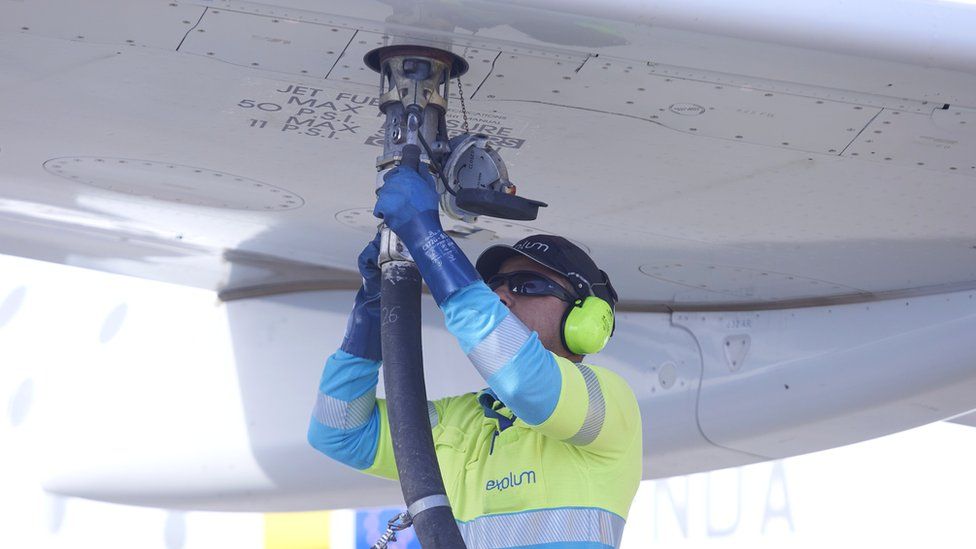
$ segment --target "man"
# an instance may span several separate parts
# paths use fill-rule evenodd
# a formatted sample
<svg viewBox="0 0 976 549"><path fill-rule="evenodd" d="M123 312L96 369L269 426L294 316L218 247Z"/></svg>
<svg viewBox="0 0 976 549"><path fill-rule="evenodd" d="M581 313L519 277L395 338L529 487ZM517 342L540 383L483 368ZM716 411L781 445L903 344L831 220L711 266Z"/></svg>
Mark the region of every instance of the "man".
<svg viewBox="0 0 976 549"><path fill-rule="evenodd" d="M628 510L641 478L642 444L640 417L634 394L622 378L604 368L582 364L583 355L600 350L613 330L612 308L617 298L608 278L583 251L564 238L546 235L531 236L514 245L487 248L474 267L440 226L437 195L426 168L423 175L403 166L388 173L375 210L408 248L446 320L446 325L490 388L428 403L434 441L446 491L468 548L553 547L618 548ZM341 348L327 360L309 430L309 442L325 454L366 473L397 479L385 402L374 397L381 357L380 347L378 242L375 238L358 258L363 279Z"/></svg>

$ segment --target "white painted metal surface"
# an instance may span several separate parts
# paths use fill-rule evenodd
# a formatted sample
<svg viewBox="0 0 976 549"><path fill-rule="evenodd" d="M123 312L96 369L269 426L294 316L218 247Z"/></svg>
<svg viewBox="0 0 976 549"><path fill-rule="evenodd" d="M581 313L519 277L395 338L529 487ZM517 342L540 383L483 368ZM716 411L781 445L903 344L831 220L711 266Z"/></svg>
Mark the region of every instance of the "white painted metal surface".
<svg viewBox="0 0 976 549"><path fill-rule="evenodd" d="M372 199L372 161L378 149L375 84L358 59L371 47L424 32L464 53L473 67L465 78L472 129L493 135L523 193L551 203L530 230L560 233L585 244L610 271L625 301L670 304L749 304L843 296L865 299L879 293L971 284L976 278L972 248L976 230L968 213L976 177L972 115L976 77L967 72L761 43L661 28L590 19L487 4L477 9L446 10L436 31L409 6L391 16L379 5L330 4L331 14L309 4L286 8L242 2L202 3L187 15L188 5L127 4L125 10L108 1L128 30L152 29L138 48L78 7L61 7L58 26L37 25L37 7L6 11L3 125L10 132L0 145L5 160L2 209L3 251L222 290L316 281L316 268L348 268L371 224L334 223L351 210L369 211ZM233 187L156 173L148 179L121 167L87 186L53 177L42 166L62 157L136 159L158 166L180 165L257 181L304 199L304 205L250 212L231 211L239 197ZM493 229L488 220L468 229L462 244L469 253L517 236ZM539 40L584 27L598 30L583 47ZM240 279L239 257L257 257L273 270ZM188 203L178 204L150 186L183 185ZM461 31L467 16L487 25L474 37ZM453 111L448 124L459 130L461 114ZM969 17L969 8L959 7L957 20ZM169 31L175 47L158 37ZM620 14L623 2L605 13Z"/></svg>
<svg viewBox="0 0 976 549"><path fill-rule="evenodd" d="M976 68L976 40L971 31L972 18L976 16L976 7L962 2L944 1L922 2L907 0L870 0L853 3L840 0L821 2L793 2L785 6L773 6L760 0L748 0L731 3L706 0L668 0L650 3L638 0L618 0L596 3L585 0L531 0L518 4L551 11L566 12L586 16L728 36L871 57L890 58L919 65L945 67L970 71Z"/></svg>
<svg viewBox="0 0 976 549"><path fill-rule="evenodd" d="M0 287L0 334L5 356L30 356L33 363L11 365L24 378L10 400L9 417L17 425L30 421L38 468L48 490L63 494L131 504L194 509L285 510L374 505L397 500L396 484L357 474L317 453L306 443L305 430L324 358L340 343L351 292L306 292L218 304L210 293L77 269L56 277L21 280ZM625 376L639 398L644 430L644 478L659 478L723 468L820 450L900 431L971 410L976 350L967 336L976 320L968 293L870 304L747 313L622 313L609 349L590 359ZM449 334L432 302L425 297L424 344L429 395L434 398L476 390L484 384ZM57 334L57 343L37 348L37 333Z"/></svg>
<svg viewBox="0 0 976 549"><path fill-rule="evenodd" d="M821 449L826 440L831 447L863 440L868 432L879 436L971 411L976 381L973 370L976 344L970 336L976 326L976 293L964 292L916 298L816 308L734 313L674 313L672 322L692 332L703 356L704 370L699 396L698 419L703 435L714 444L769 459ZM731 347L748 336L750 344L737 365L729 361Z"/></svg>
<svg viewBox="0 0 976 549"><path fill-rule="evenodd" d="M563 234L589 249L631 306L672 307L676 314L623 312L613 345L595 361L621 371L638 391L645 420L648 475L656 477L730 466L863 440L973 409L972 302L964 290L976 285L976 127L976 13L971 5L926 2L792 3L788 6L756 2L715 5L707 2L481 3L271 1L127 2L103 0L85 3L6 2L0 11L0 252L243 295L289 289L336 288L347 290L233 302L195 324L171 308L167 330L152 328L166 302L119 308L69 293L47 293L51 306L71 304L70 322L33 321L60 338L45 354L51 369L17 399L35 390L54 395L49 425L72 443L52 449L51 488L113 500L198 507L291 508L336 503L355 492L366 504L394 490L319 464L303 438L307 401L322 360L339 339L351 291L358 283L353 260L370 234L378 129L376 84L359 59L375 45L421 39L450 46L473 65L464 82L470 126L498 144L521 194L550 203L535 222L515 224L486 219L450 227L468 255L534 231ZM475 389L478 384L430 307L426 333L435 395ZM817 304L854 299L861 304L761 311L787 302ZM195 356L188 345L205 333L214 356ZM118 428L92 438L84 426L105 421ZM138 414L139 408L174 409L165 421ZM454 99L447 124L458 131L463 118ZM233 180L268 186L240 193ZM932 294L898 301L879 301L894 294ZM740 313L686 313L732 306ZM279 202L272 188L302 200ZM13 291L5 303L27 299ZM80 356L88 367L71 369Z"/></svg>

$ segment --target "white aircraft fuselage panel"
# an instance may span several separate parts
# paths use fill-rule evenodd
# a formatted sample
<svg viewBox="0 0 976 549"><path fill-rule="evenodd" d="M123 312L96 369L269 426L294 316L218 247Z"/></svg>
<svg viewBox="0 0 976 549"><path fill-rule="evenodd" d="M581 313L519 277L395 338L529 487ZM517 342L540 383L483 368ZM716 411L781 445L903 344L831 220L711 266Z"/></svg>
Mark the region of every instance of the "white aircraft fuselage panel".
<svg viewBox="0 0 976 549"><path fill-rule="evenodd" d="M314 451L305 437L324 360L342 340L351 291L304 292L216 303L212 293L83 271L23 282L2 298L0 336L6 356L29 356L33 365L14 363L9 367L22 372L29 391L14 398L16 427L30 431L45 488L56 493L131 504L194 509L296 510L389 504L400 499L396 483L363 475ZM622 313L608 349L586 360L622 374L639 398L644 436L644 478L659 478L723 468L830 448L911 428L973 410L976 348L965 335L973 330L972 292L854 305L754 312ZM485 385L443 326L443 318L428 296L424 298L423 343L428 396L433 399L477 390ZM59 334L55 343L39 345L43 333Z"/></svg>

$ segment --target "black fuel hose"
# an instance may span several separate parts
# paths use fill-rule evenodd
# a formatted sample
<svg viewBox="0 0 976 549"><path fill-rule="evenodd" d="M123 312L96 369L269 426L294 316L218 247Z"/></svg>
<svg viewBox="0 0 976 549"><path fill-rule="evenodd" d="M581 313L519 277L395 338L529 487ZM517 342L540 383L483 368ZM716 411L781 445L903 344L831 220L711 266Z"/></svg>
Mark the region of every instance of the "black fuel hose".
<svg viewBox="0 0 976 549"><path fill-rule="evenodd" d="M421 341L421 277L414 261L394 261L382 264L381 305L383 370L392 443L403 496L411 515L418 539L424 549L461 549L466 548L447 499L434 447L427 404ZM420 149L413 144L403 147L401 164L418 169Z"/></svg>

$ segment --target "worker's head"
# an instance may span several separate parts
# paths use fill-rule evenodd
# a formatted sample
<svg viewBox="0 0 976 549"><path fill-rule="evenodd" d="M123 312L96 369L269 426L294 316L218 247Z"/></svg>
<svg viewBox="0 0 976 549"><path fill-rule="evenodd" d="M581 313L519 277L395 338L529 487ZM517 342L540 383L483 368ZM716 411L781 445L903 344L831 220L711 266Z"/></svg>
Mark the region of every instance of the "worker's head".
<svg viewBox="0 0 976 549"><path fill-rule="evenodd" d="M528 327L538 333L541 342L548 350L574 361L580 361L583 355L594 353L603 348L613 331L613 308L617 300L617 296L605 272L599 269L585 252L565 238L549 235L534 235L521 240L513 246L498 245L486 249L476 261L476 269L509 309Z"/></svg>

